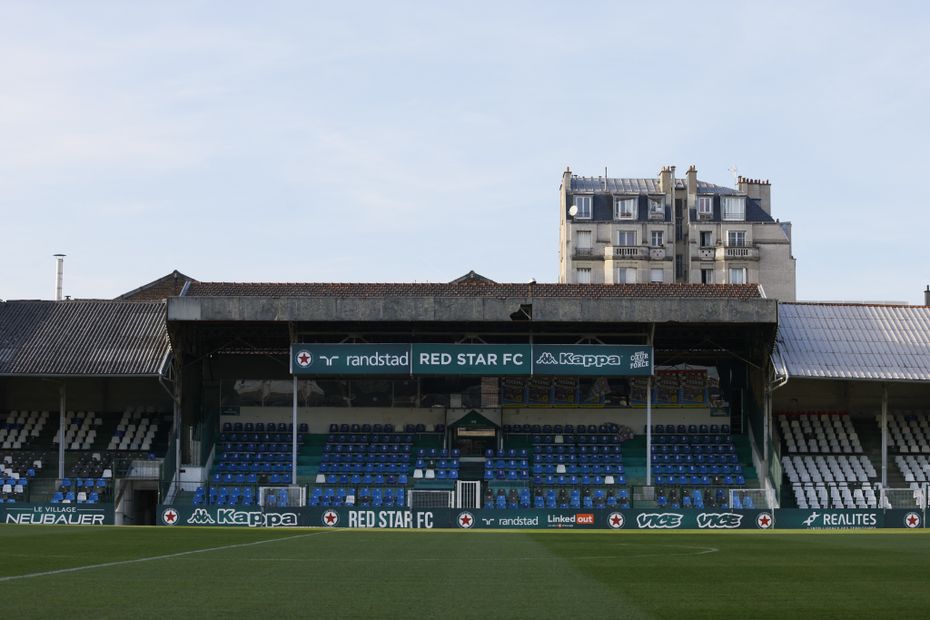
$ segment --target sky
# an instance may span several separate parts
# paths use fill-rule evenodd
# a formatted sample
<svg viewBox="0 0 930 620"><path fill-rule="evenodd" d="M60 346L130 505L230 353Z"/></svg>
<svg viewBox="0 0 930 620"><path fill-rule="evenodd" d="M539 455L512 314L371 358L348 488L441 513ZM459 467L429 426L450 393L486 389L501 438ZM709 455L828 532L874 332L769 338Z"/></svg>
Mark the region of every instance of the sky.
<svg viewBox="0 0 930 620"><path fill-rule="evenodd" d="M587 176L654 177L662 165L696 166L700 179L733 187L733 173L772 181L772 216L792 223L798 299L921 302L930 279L929 206L920 201L930 163L930 4L917 2L467 2L63 2L0 2L0 299L53 299L56 252L65 254L64 294L82 298L112 298L176 270L202 281L447 282L472 269L499 282L558 281L559 184L565 167Z"/></svg>

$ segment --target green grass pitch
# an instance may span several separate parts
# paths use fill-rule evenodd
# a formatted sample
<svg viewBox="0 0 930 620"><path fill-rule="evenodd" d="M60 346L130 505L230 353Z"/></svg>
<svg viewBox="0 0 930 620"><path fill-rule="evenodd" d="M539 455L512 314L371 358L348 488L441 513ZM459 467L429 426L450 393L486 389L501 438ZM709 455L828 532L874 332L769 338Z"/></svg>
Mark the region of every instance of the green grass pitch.
<svg viewBox="0 0 930 620"><path fill-rule="evenodd" d="M197 618L201 617L470 618L913 618L930 616L930 535L920 532L789 533L781 532L536 532L466 531L255 530L222 528L93 528L0 525L0 613L2 618Z"/></svg>

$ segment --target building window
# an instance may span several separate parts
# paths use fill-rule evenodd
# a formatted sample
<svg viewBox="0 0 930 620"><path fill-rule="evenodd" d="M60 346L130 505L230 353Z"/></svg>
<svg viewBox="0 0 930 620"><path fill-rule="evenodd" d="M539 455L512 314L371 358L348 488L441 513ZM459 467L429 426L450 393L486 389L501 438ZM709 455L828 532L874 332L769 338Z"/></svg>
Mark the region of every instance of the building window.
<svg viewBox="0 0 930 620"><path fill-rule="evenodd" d="M653 230L650 237L651 243L651 247L664 247L664 231L658 230Z"/></svg>
<svg viewBox="0 0 930 620"><path fill-rule="evenodd" d="M581 284L590 284L592 280L591 278L592 274L591 268L576 268L576 283Z"/></svg>
<svg viewBox="0 0 930 620"><path fill-rule="evenodd" d="M577 212L574 217L580 219L592 219L592 196L576 195L574 198L574 205L577 209Z"/></svg>
<svg viewBox="0 0 930 620"><path fill-rule="evenodd" d="M615 219L624 220L632 220L636 219L636 215L637 207L635 198L619 198L615 200Z"/></svg>
<svg viewBox="0 0 930 620"><path fill-rule="evenodd" d="M700 231L700 246L705 248L709 247L713 247L712 231Z"/></svg>
<svg viewBox="0 0 930 620"><path fill-rule="evenodd" d="M650 283L662 283L664 280L664 273L663 269L659 268L651 268L650 271Z"/></svg>
<svg viewBox="0 0 930 620"><path fill-rule="evenodd" d="M738 230L727 231L727 247L747 247L746 238L746 231Z"/></svg>
<svg viewBox="0 0 930 620"><path fill-rule="evenodd" d="M621 267L617 267L615 270L615 282L619 284L636 284L636 275L637 271L635 268Z"/></svg>
<svg viewBox="0 0 930 620"><path fill-rule="evenodd" d="M701 269L701 284L714 284L714 270L705 268L706 269Z"/></svg>
<svg viewBox="0 0 930 620"><path fill-rule="evenodd" d="M722 219L726 221L745 221L745 197L725 196L723 199Z"/></svg>
<svg viewBox="0 0 930 620"><path fill-rule="evenodd" d="M617 246L630 247L636 245L636 231L630 230L619 230L617 237Z"/></svg>
<svg viewBox="0 0 930 620"><path fill-rule="evenodd" d="M665 212L664 197L657 198L648 198L648 213L649 219L665 219Z"/></svg>
<svg viewBox="0 0 930 620"><path fill-rule="evenodd" d="M697 199L697 212L699 219L710 219L713 215L713 200L712 196L699 196Z"/></svg>
<svg viewBox="0 0 930 620"><path fill-rule="evenodd" d="M592 232L587 230L577 230L576 233L576 248L580 250L588 249L589 251L592 247Z"/></svg>
<svg viewBox="0 0 930 620"><path fill-rule="evenodd" d="M747 275L745 267L730 267L728 270L729 284L747 284Z"/></svg>

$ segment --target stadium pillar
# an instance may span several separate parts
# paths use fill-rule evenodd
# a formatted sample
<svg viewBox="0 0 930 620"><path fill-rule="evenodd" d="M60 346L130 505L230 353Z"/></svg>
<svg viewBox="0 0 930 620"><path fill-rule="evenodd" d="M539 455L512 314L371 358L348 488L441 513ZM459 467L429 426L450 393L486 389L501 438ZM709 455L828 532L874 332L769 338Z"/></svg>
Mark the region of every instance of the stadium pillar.
<svg viewBox="0 0 930 620"><path fill-rule="evenodd" d="M647 378L647 386L646 395L647 399L646 416L646 487L652 487L652 468L651 464L652 444L652 400L651 396L652 378L651 376Z"/></svg>
<svg viewBox="0 0 930 620"><path fill-rule="evenodd" d="M65 440L66 396L66 384L62 382L59 389L60 403L60 422L58 438L59 440L59 447L58 480L64 479L65 467Z"/></svg>
<svg viewBox="0 0 930 620"><path fill-rule="evenodd" d="M298 393L298 380L296 374L293 377L293 396L292 419L292 469L291 484L297 485L297 443L298 425L297 421Z"/></svg>
<svg viewBox="0 0 930 620"><path fill-rule="evenodd" d="M881 417L882 449L881 481L882 485L882 497L884 497L885 490L887 486L887 454L888 450L887 441L887 420L888 398L887 384L882 384Z"/></svg>

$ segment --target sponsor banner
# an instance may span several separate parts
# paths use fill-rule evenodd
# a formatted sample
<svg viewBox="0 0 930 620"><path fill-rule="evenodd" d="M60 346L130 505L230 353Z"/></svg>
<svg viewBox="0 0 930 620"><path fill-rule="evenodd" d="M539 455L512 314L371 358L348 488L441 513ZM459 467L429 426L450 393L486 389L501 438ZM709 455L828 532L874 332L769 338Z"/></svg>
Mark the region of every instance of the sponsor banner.
<svg viewBox="0 0 930 620"><path fill-rule="evenodd" d="M182 525L191 526L227 526L255 528L260 527L292 527L309 525L303 515L304 509L299 508L285 509L262 509L258 507L221 507L217 506L203 507L189 507L159 506L156 515L157 525L172 526Z"/></svg>
<svg viewBox="0 0 930 620"><path fill-rule="evenodd" d="M889 528L922 529L926 527L925 522L925 515L923 510L916 509L898 509L886 510L884 513L884 527Z"/></svg>
<svg viewBox="0 0 930 620"><path fill-rule="evenodd" d="M480 510L454 511L455 526L462 529L475 528L514 529L592 529L604 526L606 515L603 510L598 511L582 509L576 510L528 510Z"/></svg>
<svg viewBox="0 0 930 620"><path fill-rule="evenodd" d="M259 527L315 527L369 529L585 529L622 531L629 530L699 530L718 531L735 530L806 529L819 530L891 528L920 529L925 527L924 512L917 510L809 510L789 509L767 510L671 510L665 509L643 510L560 510L406 509L322 508L295 508L263 509L256 507L186 507L160 506L157 515L159 525ZM30 506L0 509L4 523L91 524L112 524L112 507L103 515L84 508L55 506ZM61 512L61 507L73 510Z"/></svg>
<svg viewBox="0 0 930 620"><path fill-rule="evenodd" d="M453 527L451 520L451 509L420 510L398 509L358 509L341 507L339 508L306 508L307 525L317 527L333 527L357 529L428 529Z"/></svg>
<svg viewBox="0 0 930 620"><path fill-rule="evenodd" d="M718 530L741 529L770 529L775 522L771 511L761 510L670 510L658 508L653 510L629 510L612 513L607 517L607 528L614 529L663 530L676 529L695 529Z"/></svg>
<svg viewBox="0 0 930 620"><path fill-rule="evenodd" d="M0 523L7 524L52 525L114 525L114 510L112 504L89 505L85 504L52 504L48 505L38 504L8 504L0 507Z"/></svg>
<svg viewBox="0 0 930 620"><path fill-rule="evenodd" d="M410 371L410 344L391 344L296 344L291 346L291 373L297 375L408 375Z"/></svg>
<svg viewBox="0 0 930 620"><path fill-rule="evenodd" d="M509 376L530 375L532 368L532 350L530 345L460 344L412 344L412 371L414 375L460 375Z"/></svg>
<svg viewBox="0 0 930 620"><path fill-rule="evenodd" d="M290 366L292 374L299 376L375 375L453 376L457 375L496 376L584 376L601 377L624 376L647 376L653 373L652 348L647 346L621 345L563 345L396 343L374 344L308 344L291 344Z"/></svg>
<svg viewBox="0 0 930 620"><path fill-rule="evenodd" d="M579 376L647 376L653 374L652 347L627 345L533 345L533 375Z"/></svg>
<svg viewBox="0 0 930 620"><path fill-rule="evenodd" d="M822 509L781 509L776 511L777 529L814 529L818 530L865 529L872 529L886 527L885 514L880 510ZM903 527L896 523L887 525L887 527Z"/></svg>

